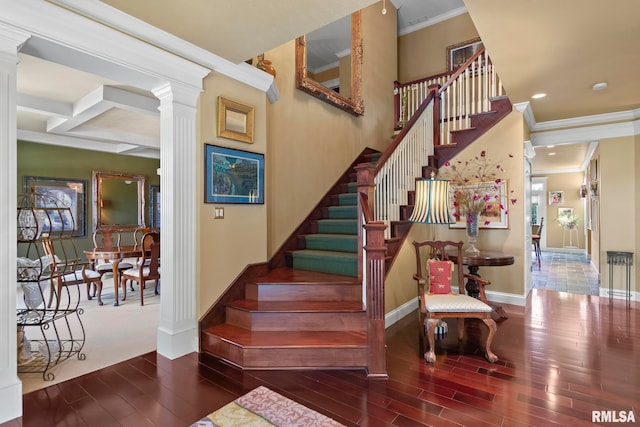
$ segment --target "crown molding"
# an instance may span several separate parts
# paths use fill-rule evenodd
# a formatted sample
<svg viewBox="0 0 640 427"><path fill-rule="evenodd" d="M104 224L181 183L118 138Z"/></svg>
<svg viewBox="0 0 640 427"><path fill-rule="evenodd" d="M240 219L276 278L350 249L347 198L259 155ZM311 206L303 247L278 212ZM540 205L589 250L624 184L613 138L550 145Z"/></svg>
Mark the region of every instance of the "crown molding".
<svg viewBox="0 0 640 427"><path fill-rule="evenodd" d="M562 128L567 128L585 126L589 126L606 123L621 122L629 122L640 118L640 109L608 113L602 114L550 121L538 123L535 123L531 130L534 131L539 131L554 130Z"/></svg>
<svg viewBox="0 0 640 427"><path fill-rule="evenodd" d="M513 104L516 109L523 114L525 120L530 130L534 128L536 124L535 118L531 106L530 102L526 101L526 102L517 103Z"/></svg>
<svg viewBox="0 0 640 427"><path fill-rule="evenodd" d="M531 139L533 146L540 146L590 142L596 140L637 135L640 128L640 119L630 122L612 123L588 126L584 126L579 128L561 129L532 133Z"/></svg>
<svg viewBox="0 0 640 427"><path fill-rule="evenodd" d="M276 102L279 98L279 93L275 84L275 79L271 75L245 63L235 64L206 50L166 32L106 4L95 0L50 0L54 3L58 4L88 18L97 21L163 49L176 55L187 59L216 72L265 92L271 103Z"/></svg>
<svg viewBox="0 0 640 427"><path fill-rule="evenodd" d="M31 34L21 51L31 55L60 63L98 75L121 78L121 82L143 89L150 90L167 81L190 87L198 91L202 91L202 79L210 73L209 69L126 34L118 30L77 14L67 9L43 0L22 0L18 2L10 0L0 0L0 6L4 12L0 15L0 23Z"/></svg>
<svg viewBox="0 0 640 427"><path fill-rule="evenodd" d="M537 123L532 110L530 102L513 103L514 108L521 112L531 132L531 142L533 146L541 146L574 143L584 143L607 138L631 136L640 134L640 109L573 118Z"/></svg>

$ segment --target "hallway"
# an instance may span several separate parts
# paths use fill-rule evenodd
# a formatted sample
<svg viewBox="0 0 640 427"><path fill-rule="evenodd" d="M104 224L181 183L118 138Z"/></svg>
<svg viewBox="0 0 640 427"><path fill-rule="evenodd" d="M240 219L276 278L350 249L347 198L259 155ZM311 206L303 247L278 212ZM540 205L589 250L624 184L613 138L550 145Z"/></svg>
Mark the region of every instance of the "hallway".
<svg viewBox="0 0 640 427"><path fill-rule="evenodd" d="M599 277L598 273L583 254L564 253L547 251L543 251L541 258L541 268L539 269L534 255L533 260L532 278L534 289L544 289L575 294L599 296Z"/></svg>

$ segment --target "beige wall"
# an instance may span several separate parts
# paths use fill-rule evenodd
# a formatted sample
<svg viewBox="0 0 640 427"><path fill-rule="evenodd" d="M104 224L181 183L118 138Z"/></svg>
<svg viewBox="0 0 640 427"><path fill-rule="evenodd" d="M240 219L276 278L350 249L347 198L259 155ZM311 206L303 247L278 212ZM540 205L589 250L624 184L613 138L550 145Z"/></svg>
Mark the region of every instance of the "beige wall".
<svg viewBox="0 0 640 427"><path fill-rule="evenodd" d="M411 33L398 38L398 55L399 59L398 74L398 81L404 83L418 79L439 74L446 71L446 48L478 37L478 34L468 13L466 13L456 17Z"/></svg>
<svg viewBox="0 0 640 427"><path fill-rule="evenodd" d="M231 283L234 279L248 264L265 261L267 257L267 209L266 204L256 205L232 204L204 204L204 143L236 149L267 154L266 109L266 97L263 92L213 72L204 80L204 90L199 99L197 127L199 145L197 166L198 170L198 186L195 190L201 202L198 221L199 275L197 290L197 317L201 316ZM254 144L216 137L217 103L218 95L255 107ZM214 219L213 211L215 206L224 207L224 219ZM269 180L270 169L265 167L265 181ZM268 186L264 192L268 195Z"/></svg>
<svg viewBox="0 0 640 427"><path fill-rule="evenodd" d="M276 103L269 104L264 93L214 73L205 79L204 91L200 98L198 116L198 139L202 145L198 166L198 194L203 194L204 143L261 153L265 153L265 205L222 205L225 209L225 220L213 220L213 204L202 204L199 214L199 256L198 317L203 314L248 264L266 261L282 244L361 151L366 147L382 150L390 143L393 123L393 82L396 78L396 13L391 7L387 15L380 15L379 8L371 7L362 11L362 29L364 45L363 66L363 97L365 104L365 116L355 117L295 88L295 45L293 41L265 53L265 59L270 59L277 72L276 82L280 96ZM223 96L255 107L255 143L249 144L216 137L217 96Z"/></svg>
<svg viewBox="0 0 640 427"><path fill-rule="evenodd" d="M493 283L487 290L498 292L520 295L524 294L524 204L522 200L524 192L523 183L523 116L517 112L513 112L505 118L455 158L463 161L478 154L486 149L492 159L499 160L511 154L515 157L504 161L505 174L501 177L508 180L509 191L514 190L512 196L520 201L509 206L510 224L509 229L480 229L477 246L480 250L499 251L514 255L516 261L512 266L496 267L483 267L479 273ZM413 240L421 241L434 239L441 240L467 241L464 229L450 229L445 225L432 226L415 223L401 250L398 257L387 277L385 291L386 312L398 307L416 297L417 283L412 279L416 271L415 251L412 244Z"/></svg>
<svg viewBox="0 0 640 427"><path fill-rule="evenodd" d="M396 12L390 8L388 15L381 15L379 9L373 6L362 11L363 59L363 94L365 112L363 116L356 117L311 96L295 88L295 49L293 41L265 53L265 58L271 59L278 72L277 81L280 99L267 107L269 151L267 167L270 172L268 199L268 255L273 254L283 243L362 150L368 146L382 151L391 141L393 117L393 82L396 78Z"/></svg>
<svg viewBox="0 0 640 427"><path fill-rule="evenodd" d="M513 157L503 162L505 171L502 177L508 179L508 187L512 197L517 199L516 205L508 205L509 213L509 229L481 229L478 238L477 247L482 250L499 251L514 255L516 261L512 266L494 267L481 267L479 273L484 278L493 282L487 290L518 295L524 295L524 269L530 266L525 266L524 251L524 198L523 178L524 174L523 123L523 115L515 110L453 159L465 160L486 150L492 159L499 160L512 153ZM462 229L450 229L445 226L436 228L438 239L444 239L457 241L461 240L466 242L466 232Z"/></svg>
<svg viewBox="0 0 640 427"><path fill-rule="evenodd" d="M637 291L636 279L638 272L638 240L637 213L638 199L637 192L639 187L638 168L638 147L639 136L614 138L602 140L599 144L600 172L600 246L601 288L609 289L609 271L606 254L607 251L623 251L634 252L634 266L631 279L631 289ZM614 272L614 288L624 288L624 282L622 278L623 267L615 267Z"/></svg>
<svg viewBox="0 0 640 427"><path fill-rule="evenodd" d="M547 248L562 248L569 245L569 231L565 231L563 227L556 221L558 217L558 208L572 208L574 215L578 218L577 233L574 230L573 246L577 246L580 249L586 249L586 226L585 215L586 199L581 199L579 193L580 187L584 180L584 172L574 172L568 173L548 175L547 180L547 193L544 201L546 204L547 216L545 219L546 244ZM548 193L552 191L563 191L563 204L558 204L550 205ZM576 245L576 234L578 237L578 244Z"/></svg>

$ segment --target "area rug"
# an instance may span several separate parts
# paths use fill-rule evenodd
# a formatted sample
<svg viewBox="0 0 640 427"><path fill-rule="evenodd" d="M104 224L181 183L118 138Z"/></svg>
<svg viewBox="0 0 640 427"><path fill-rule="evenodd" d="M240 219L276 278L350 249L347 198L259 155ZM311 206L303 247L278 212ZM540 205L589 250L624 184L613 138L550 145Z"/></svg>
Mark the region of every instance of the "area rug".
<svg viewBox="0 0 640 427"><path fill-rule="evenodd" d="M307 427L344 426L334 420L289 399L263 386L260 386L219 409L206 417L191 425L191 427L231 427L250 426Z"/></svg>

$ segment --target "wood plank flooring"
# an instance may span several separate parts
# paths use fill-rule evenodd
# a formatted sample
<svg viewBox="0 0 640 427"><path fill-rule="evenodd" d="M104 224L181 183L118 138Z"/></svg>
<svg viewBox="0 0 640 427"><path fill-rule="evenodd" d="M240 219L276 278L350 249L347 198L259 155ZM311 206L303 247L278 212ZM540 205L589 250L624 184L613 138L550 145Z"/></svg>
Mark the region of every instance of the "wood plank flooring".
<svg viewBox="0 0 640 427"><path fill-rule="evenodd" d="M508 310L510 318L500 322L492 350L500 357L497 363L489 364L482 358L482 348L477 346L486 332L482 323L466 321L467 338L459 343L452 332L437 342L437 364L426 364L418 350L417 316L408 316L387 330L387 356L388 380L367 380L363 371L244 371L204 356L207 364L200 363L200 355L192 354L171 361L153 352L69 381L24 395L24 416L3 426L187 426L253 388L262 385L337 420L347 426L560 426L592 426L592 410L634 411L637 426L640 421L640 304L634 302L628 310L625 301L535 289L525 310ZM450 320L449 331L456 331L455 320Z"/></svg>

